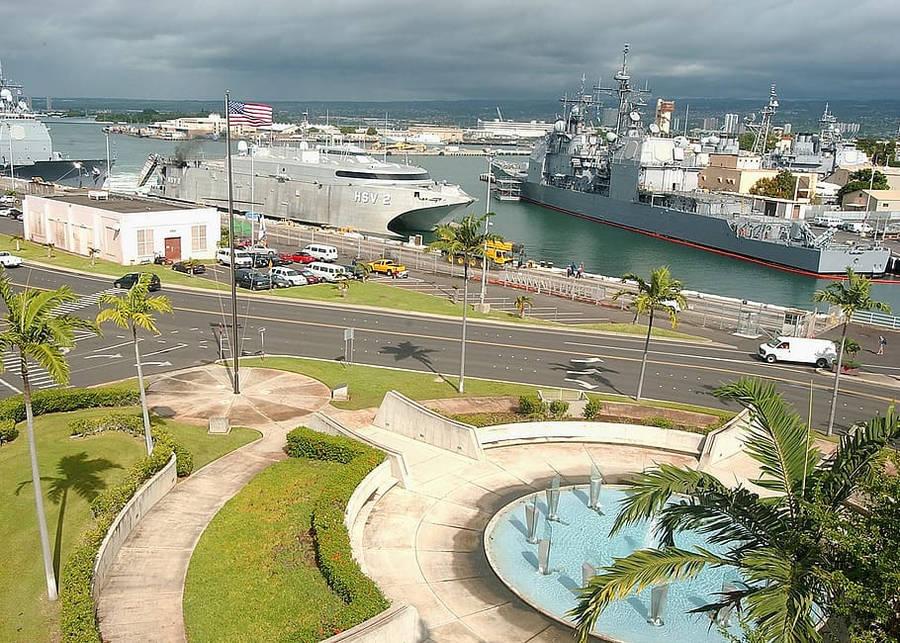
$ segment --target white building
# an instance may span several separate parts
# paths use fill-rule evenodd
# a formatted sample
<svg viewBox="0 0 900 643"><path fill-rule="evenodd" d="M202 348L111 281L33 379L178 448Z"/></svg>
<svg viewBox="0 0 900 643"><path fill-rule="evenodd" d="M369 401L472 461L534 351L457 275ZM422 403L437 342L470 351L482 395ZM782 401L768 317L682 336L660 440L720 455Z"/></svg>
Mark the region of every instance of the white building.
<svg viewBox="0 0 900 643"><path fill-rule="evenodd" d="M97 257L126 266L152 262L156 256L164 256L170 261L193 259L213 259L221 233L219 213L212 207L193 208L109 194L103 190L50 197L26 196L23 203L24 239L40 244L53 243L54 248L89 257L91 248L98 250Z"/></svg>

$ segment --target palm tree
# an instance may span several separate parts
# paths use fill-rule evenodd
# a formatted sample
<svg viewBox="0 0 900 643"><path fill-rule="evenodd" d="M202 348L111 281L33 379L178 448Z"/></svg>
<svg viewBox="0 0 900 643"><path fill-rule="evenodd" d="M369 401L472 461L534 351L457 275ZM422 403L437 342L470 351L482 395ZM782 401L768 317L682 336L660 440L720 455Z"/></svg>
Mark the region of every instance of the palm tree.
<svg viewBox="0 0 900 643"><path fill-rule="evenodd" d="M51 242L48 242L44 244L47 250L47 256L48 258L52 258L52 254L54 249L55 249L55 244Z"/></svg>
<svg viewBox="0 0 900 643"><path fill-rule="evenodd" d="M153 313L172 313L171 301L165 296L148 297L150 281L152 277L150 273L142 273L137 282L122 297L107 292L100 297L98 304L110 306L101 310L96 319L98 325L110 321L122 328L130 328L132 333L143 418L143 424L147 453L152 454L153 445L151 435L149 415L145 394L138 338L138 330L142 330L158 335L159 333Z"/></svg>
<svg viewBox="0 0 900 643"><path fill-rule="evenodd" d="M663 463L634 477L612 528L612 534L634 523L654 517L661 548L637 550L606 567L581 590L578 605L570 612L577 620L581 641L585 640L600 614L613 601L626 598L632 591L697 576L703 568L728 566L738 571L742 580L734 590L720 593L712 602L691 611L715 614L721 608L738 607L753 622L757 632L767 641L807 642L821 640L815 628L814 604L828 616L835 594L843 589L833 581L841 563L830 555L823 538L834 517L852 510L845 503L869 471L869 466L887 444L900 437L900 418L891 409L885 417L875 417L852 434L844 436L835 452L825 459L814 446L809 427L785 403L773 384L747 378L724 386L714 392L718 397L737 401L750 411L750 426L745 442L745 453L759 464L760 478L752 481L775 495L764 498L742 486L730 489L709 473ZM681 549L674 542L679 532L691 529L705 536L721 553L705 548Z"/></svg>
<svg viewBox="0 0 900 643"><path fill-rule="evenodd" d="M15 234L10 236L11 240L15 242L17 252L21 250L20 244L25 240L23 234Z"/></svg>
<svg viewBox="0 0 900 643"><path fill-rule="evenodd" d="M661 266L652 271L649 283L640 276L633 273L627 273L622 276L623 281L635 281L638 287L637 293L627 290L621 290L613 295L612 300L616 301L620 296L627 295L634 297L632 304L635 308L635 317L642 314L649 314L649 320L642 358L638 386L636 396L637 401L641 398L644 377L655 311L664 311L669 317L673 329L677 327L678 312L688 305L682 292L682 285L680 281L673 279L667 266Z"/></svg>
<svg viewBox="0 0 900 643"><path fill-rule="evenodd" d="M91 266L95 266L95 257L102 251L98 248L90 247L88 249L88 253L91 260Z"/></svg>
<svg viewBox="0 0 900 643"><path fill-rule="evenodd" d="M65 358L65 350L75 346L74 332L79 329L87 329L99 334L99 328L92 322L66 314L55 314L56 309L62 304L74 302L77 298L68 286L62 286L56 290L42 291L27 289L17 292L13 291L9 277L4 270L0 269L0 297L6 306L5 327L0 334L0 354L12 350L18 359L19 371L23 384L23 399L25 408L32 477L40 538L49 601L57 600L56 578L51 557L35 441L29 359L45 369L53 381L63 386L69 382L69 366Z"/></svg>
<svg viewBox="0 0 900 643"><path fill-rule="evenodd" d="M349 276L345 273L341 273L341 274L337 276L334 288L338 290L341 294L341 298L346 298L350 288L351 280Z"/></svg>
<svg viewBox="0 0 900 643"><path fill-rule="evenodd" d="M458 393L464 393L464 380L467 320L469 267L478 258L483 257L486 244L490 241L503 241L498 235L481 231L486 228L485 222L493 213L487 213L481 216L468 215L458 224L454 222L438 225L434 231L436 240L429 244L429 249L436 249L446 253L451 261L456 257L462 258L464 270L462 325L461 344L461 360Z"/></svg>
<svg viewBox="0 0 900 643"><path fill-rule="evenodd" d="M835 374L827 432L828 436L832 435L837 402L841 369L847 331L855 312L861 310L875 310L890 313L892 309L887 303L870 299L870 290L871 282L863 276L856 273L848 267L846 273L846 281L834 282L824 289L815 291L812 301L821 302L840 307L843 313L842 331L835 368Z"/></svg>
<svg viewBox="0 0 900 643"><path fill-rule="evenodd" d="M515 307L517 311L520 318L524 318L526 308L532 307L533 303L532 298L526 295L519 295L515 300Z"/></svg>

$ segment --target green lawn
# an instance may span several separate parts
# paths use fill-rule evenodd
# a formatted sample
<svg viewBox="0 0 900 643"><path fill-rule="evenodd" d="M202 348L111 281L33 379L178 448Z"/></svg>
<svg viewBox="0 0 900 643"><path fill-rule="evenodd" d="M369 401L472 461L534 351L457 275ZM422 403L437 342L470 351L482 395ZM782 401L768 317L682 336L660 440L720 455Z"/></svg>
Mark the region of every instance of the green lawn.
<svg viewBox="0 0 900 643"><path fill-rule="evenodd" d="M258 366L300 373L318 380L331 388L344 383L349 385L350 400L331 402L335 407L352 410L379 406L386 391L396 390L414 400L438 399L456 397L517 396L524 394L536 394L539 389L548 390L556 387L543 387L467 377L465 385L466 391L462 396L457 393L455 376L443 379L440 375L359 365L345 365L339 362L288 357L267 357L240 360L242 366ZM637 402L630 398L613 394L591 394L590 396L604 400L635 403L650 407L669 408L713 414L728 419L735 414L725 410L675 402L641 400Z"/></svg>
<svg viewBox="0 0 900 643"><path fill-rule="evenodd" d="M462 305L452 303L446 298L408 290L384 282L371 281L367 282L352 282L345 298L333 284L320 284L298 288L271 290L268 294L272 296L308 301L327 301L457 317L462 315ZM151 264L128 267L99 259L92 266L89 258L57 250L49 258L46 247L34 243L19 241L20 250L15 250L16 241L9 235L0 234L0 248L8 248L24 259L55 265L72 269L118 277L130 271L137 270L158 274L163 282L163 289L166 284L183 285L215 290L229 290L231 285L173 271L170 267ZM515 314L496 310L486 314L469 311L472 319L489 319L520 324L559 328L573 328L556 322L526 317L521 319ZM607 332L642 335L646 334L646 326L638 324L617 323L577 325L577 328ZM653 336L706 342L708 339L663 328L654 328Z"/></svg>
<svg viewBox="0 0 900 643"><path fill-rule="evenodd" d="M94 409L42 416L35 419L36 440L52 552L59 567L92 520L89 503L98 493L120 481L130 466L144 455L144 440L116 432L76 439L69 438L68 423L74 419L97 416L116 411L139 412L134 406L121 409ZM32 488L26 426L21 422L19 438L0 448L0 542L3 548L3 562L0 566L0 641L42 641L58 639L58 604L47 602ZM228 436L209 436L204 428L165 421L166 428L194 453L195 465L199 466L257 437L258 432L247 429L236 429Z"/></svg>
<svg viewBox="0 0 900 643"><path fill-rule="evenodd" d="M271 466L259 474L218 512L205 531L192 555L185 585L183 612L189 640L193 642L294 640L291 635L295 630L320 626L324 615L338 610L344 604L329 588L315 563L312 539L308 534L313 506L320 490L320 480L344 465L336 463L289 458Z"/></svg>

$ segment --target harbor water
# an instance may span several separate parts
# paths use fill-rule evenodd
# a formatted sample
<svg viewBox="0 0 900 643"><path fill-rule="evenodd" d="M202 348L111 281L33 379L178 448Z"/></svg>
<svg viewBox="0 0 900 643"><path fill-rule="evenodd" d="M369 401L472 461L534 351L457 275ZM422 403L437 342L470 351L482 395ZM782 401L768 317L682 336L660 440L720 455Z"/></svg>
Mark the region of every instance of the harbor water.
<svg viewBox="0 0 900 643"><path fill-rule="evenodd" d="M730 258L589 221L523 202L502 201L492 198L490 208L495 214L492 231L510 240L522 243L529 258L552 261L557 266L583 263L587 272L616 276L629 272L647 275L655 267L668 264L674 276L682 281L686 289L755 301L811 309L813 292L834 282L807 277ZM138 174L150 152L171 156L180 145L188 158L222 158L225 146L223 141L176 142L119 135L109 135L111 155L115 160L109 187L115 190L132 190ZM478 198L472 209L479 214L485 211L486 184L477 177L487 171L488 157L408 156L409 163L424 167L437 179L460 184L466 192ZM48 119L54 148L72 157L105 158L106 140L100 123L77 119ZM900 285L873 284L872 298L888 302L896 312L900 312ZM403 163L408 159L395 154L390 160ZM505 160L522 163L528 159L519 156Z"/></svg>

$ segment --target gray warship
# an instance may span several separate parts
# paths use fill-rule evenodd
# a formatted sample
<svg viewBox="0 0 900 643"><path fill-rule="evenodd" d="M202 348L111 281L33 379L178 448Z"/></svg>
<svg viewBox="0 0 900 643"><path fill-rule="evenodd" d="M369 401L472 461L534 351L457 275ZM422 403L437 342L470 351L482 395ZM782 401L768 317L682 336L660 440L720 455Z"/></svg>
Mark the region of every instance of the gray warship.
<svg viewBox="0 0 900 643"><path fill-rule="evenodd" d="M520 199L567 214L723 255L812 276L842 275L848 266L858 272L875 276L885 274L891 251L878 241L862 241L851 244L836 243L830 230L817 235L804 220L776 216L775 203L765 203L761 212L754 211L754 200L738 194L711 192L698 189L698 177L702 167L702 148L683 137L664 137L654 124L645 131L640 110L645 104L642 98L650 90L632 87L626 43L620 69L615 73L613 86L582 90L574 98L562 97L563 115L533 152L522 185ZM618 111L615 129L606 132L589 126L589 110L600 107L599 95L606 92L618 98ZM765 142L777 104L773 87L769 103L762 111L763 121L754 125L758 140Z"/></svg>
<svg viewBox="0 0 900 643"><path fill-rule="evenodd" d="M77 160L69 159L53 149L49 130L30 109L24 98L21 85L3 77L2 68L0 64L0 175L25 180L37 179L70 187L83 188L102 188L113 160L101 159L87 159Z"/></svg>
<svg viewBox="0 0 900 643"><path fill-rule="evenodd" d="M234 202L236 209L257 212L271 217L334 227L349 227L359 232L389 237L398 237L409 231L429 231L475 200L458 186L435 180L421 167L399 164L377 159L361 148L346 145L312 147L303 142L296 146L249 146L242 142L232 160ZM224 161L210 161L166 159L151 154L138 181L138 186L149 185L149 194L162 198L223 207L227 202L227 179Z"/></svg>

